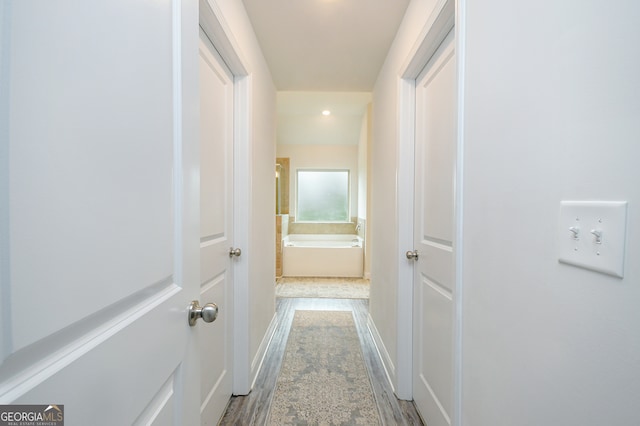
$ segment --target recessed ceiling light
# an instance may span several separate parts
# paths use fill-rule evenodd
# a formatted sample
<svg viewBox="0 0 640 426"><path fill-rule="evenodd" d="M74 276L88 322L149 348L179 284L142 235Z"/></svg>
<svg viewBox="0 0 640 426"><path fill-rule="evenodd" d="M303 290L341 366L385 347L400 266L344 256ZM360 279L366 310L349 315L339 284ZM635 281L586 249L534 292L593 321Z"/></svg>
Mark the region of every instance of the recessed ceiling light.
<svg viewBox="0 0 640 426"><path fill-rule="evenodd" d="M328 110L323 110L322 113L324 116L328 116L332 113Z"/></svg>

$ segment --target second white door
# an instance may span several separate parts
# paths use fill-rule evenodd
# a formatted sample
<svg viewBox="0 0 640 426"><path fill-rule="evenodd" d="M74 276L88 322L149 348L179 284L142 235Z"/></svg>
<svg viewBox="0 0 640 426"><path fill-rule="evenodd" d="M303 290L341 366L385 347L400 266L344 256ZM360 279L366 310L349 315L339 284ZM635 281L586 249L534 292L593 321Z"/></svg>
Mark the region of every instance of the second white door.
<svg viewBox="0 0 640 426"><path fill-rule="evenodd" d="M453 35L453 30L439 48L416 81L415 211L414 216L414 246L418 253L414 269L413 370L413 394L417 408L429 426L445 426L451 423L453 384L452 359L453 355L454 247L454 217L456 122L456 110L455 61Z"/></svg>
<svg viewBox="0 0 640 426"><path fill-rule="evenodd" d="M201 151L200 196L201 201L200 216L200 246L201 258L200 301L215 301L219 309L218 319L207 327L198 327L201 365L201 414L202 424L216 424L223 413L232 391L232 334L231 325L233 302L233 264L235 256L231 257L230 252L233 242L233 77L202 30L200 34L200 126Z"/></svg>

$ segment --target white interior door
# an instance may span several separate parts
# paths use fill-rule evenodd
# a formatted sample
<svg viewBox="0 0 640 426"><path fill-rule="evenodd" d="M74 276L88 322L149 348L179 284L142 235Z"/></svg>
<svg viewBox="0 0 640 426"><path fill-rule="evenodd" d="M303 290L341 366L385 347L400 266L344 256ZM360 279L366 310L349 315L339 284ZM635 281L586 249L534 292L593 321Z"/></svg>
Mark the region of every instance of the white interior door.
<svg viewBox="0 0 640 426"><path fill-rule="evenodd" d="M214 301L218 305L220 314L216 322L205 328L200 329L200 352L205 355L201 359L201 402L202 424L216 424L223 413L232 391L232 331L233 263L236 256L229 256L233 243L233 101L234 91L232 75L202 30L200 30L200 110L201 166L201 224L200 229L201 275L200 300Z"/></svg>
<svg viewBox="0 0 640 426"><path fill-rule="evenodd" d="M199 296L199 205L197 116L192 113L197 103L197 3L174 0L140 1L136 0L54 1L3 1L0 10L0 66L2 148L0 181L1 231L0 404L64 404L66 425L199 424L198 399L200 380L196 330L206 325L188 326L187 305Z"/></svg>
<svg viewBox="0 0 640 426"><path fill-rule="evenodd" d="M456 137L456 109L455 62L453 36L452 30L416 81L415 211L414 220L414 246L418 254L414 269L414 284L413 393L416 406L429 426L449 425L452 407L453 377L452 373L454 273L453 265L454 217L454 173Z"/></svg>

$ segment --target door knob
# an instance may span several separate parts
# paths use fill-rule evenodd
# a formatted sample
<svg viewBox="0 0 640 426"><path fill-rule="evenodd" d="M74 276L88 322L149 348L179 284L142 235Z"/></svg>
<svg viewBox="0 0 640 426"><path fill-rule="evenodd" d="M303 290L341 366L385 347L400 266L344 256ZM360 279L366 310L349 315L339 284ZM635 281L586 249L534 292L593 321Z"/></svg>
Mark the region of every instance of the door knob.
<svg viewBox="0 0 640 426"><path fill-rule="evenodd" d="M412 260L417 260L418 258L418 254L417 250L413 250L415 251L407 251L406 254L407 259Z"/></svg>
<svg viewBox="0 0 640 426"><path fill-rule="evenodd" d="M241 249L239 248L235 248L235 249L232 247L229 252L229 256L232 257L236 256L237 257L241 256Z"/></svg>
<svg viewBox="0 0 640 426"><path fill-rule="evenodd" d="M212 303L208 303L201 307L198 301L194 299L191 303L189 307L188 317L189 325L194 326L197 320L201 318L205 322L209 323L214 321L217 317L218 313L218 308L216 304Z"/></svg>

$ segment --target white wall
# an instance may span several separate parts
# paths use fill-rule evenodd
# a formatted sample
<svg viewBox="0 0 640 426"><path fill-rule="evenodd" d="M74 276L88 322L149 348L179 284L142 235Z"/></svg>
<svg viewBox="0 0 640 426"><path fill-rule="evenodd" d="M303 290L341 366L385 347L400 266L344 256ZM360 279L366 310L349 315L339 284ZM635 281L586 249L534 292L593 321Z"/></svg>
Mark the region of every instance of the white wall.
<svg viewBox="0 0 640 426"><path fill-rule="evenodd" d="M634 43L640 39L640 4L629 0L608 8L593 1L527 1L489 0L481 3L459 0L464 50L457 54L464 71L463 114L464 171L463 190L464 209L462 258L462 425L637 425L640 412L640 265L634 260L640 258L639 172L635 162L640 156L640 59ZM398 73L436 2L427 0L412 0L405 17L373 92L373 177L371 220L373 242L370 311L393 381L397 358L397 299L398 251L397 236L396 173L403 164L397 164L397 109ZM625 279L619 279L561 264L557 260L558 217L560 200L599 200L629 200L629 209Z"/></svg>
<svg viewBox="0 0 640 426"><path fill-rule="evenodd" d="M358 149L358 208L357 213L358 219L358 223L364 223L365 228L359 232L365 237L364 245L364 252L365 254L363 274L365 278L370 278L370 264L371 259L370 252L371 248L369 224L369 206L371 194L371 150L371 146L372 138L371 134L372 116L372 104L369 104L366 112L362 119Z"/></svg>
<svg viewBox="0 0 640 426"><path fill-rule="evenodd" d="M465 31L464 147L463 386L464 425L631 425L640 423L640 229L640 174L637 161L640 156L640 58L637 43L640 38L640 3L631 0L615 2L615 7L594 1L533 1L487 0L482 2L464 1ZM557 235L567 231L558 227L560 200L629 200L625 279L619 279L557 263Z"/></svg>
<svg viewBox="0 0 640 426"><path fill-rule="evenodd" d="M367 108L367 112L363 115L359 133L357 154L358 158L357 192L358 196L357 201L357 217L359 218L366 219L367 209L367 183L368 176L367 161L369 154L369 150L370 132L369 128L370 122L370 108Z"/></svg>
<svg viewBox="0 0 640 426"><path fill-rule="evenodd" d="M413 46L436 4L436 0L412 0L408 7L403 21L377 80L373 94L372 133L372 177L369 224L371 247L371 272L370 313L379 341L392 382L396 381L395 370L397 362L398 311L397 300L398 252L411 249L404 247L398 247L397 238L398 233L397 202L398 190L396 180L398 165L398 113L397 108L398 74Z"/></svg>
<svg viewBox="0 0 640 426"><path fill-rule="evenodd" d="M277 144L277 157L286 157L290 158L290 194L289 198L290 202L290 216L296 217L296 170L308 168L329 169L348 169L350 172L350 193L351 217L357 216L358 202L358 145L318 145L296 144Z"/></svg>
<svg viewBox="0 0 640 426"><path fill-rule="evenodd" d="M217 0L218 4L248 67L251 80L250 92L252 107L250 114L251 118L250 150L251 154L250 205L245 206L249 213L249 248L243 249L249 262L249 303L248 307L249 321L249 360L254 375L260 361L257 357L269 326L275 314L275 289L274 285L275 269L275 223L273 213L275 209L275 188L274 175L275 153L276 93L271 76L241 0Z"/></svg>

